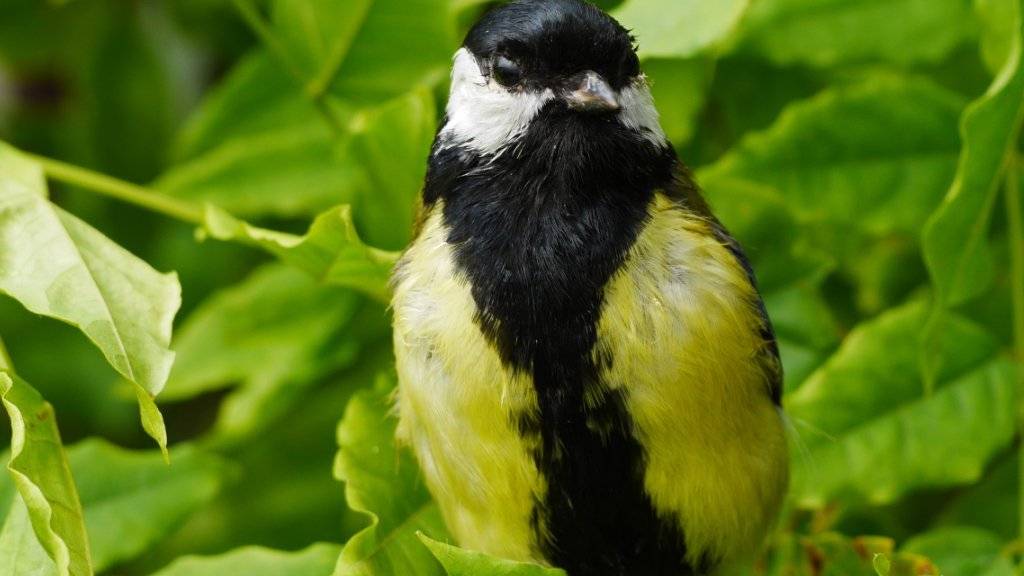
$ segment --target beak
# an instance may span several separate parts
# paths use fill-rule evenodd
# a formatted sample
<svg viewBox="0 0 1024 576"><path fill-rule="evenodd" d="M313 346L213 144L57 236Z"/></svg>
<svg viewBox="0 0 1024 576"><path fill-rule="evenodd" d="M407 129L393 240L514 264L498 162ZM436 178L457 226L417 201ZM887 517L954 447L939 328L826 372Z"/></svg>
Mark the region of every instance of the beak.
<svg viewBox="0 0 1024 576"><path fill-rule="evenodd" d="M580 78L577 85L564 97L571 109L584 112L614 112L619 110L621 106L614 91L605 79L597 73L592 71L587 71Z"/></svg>

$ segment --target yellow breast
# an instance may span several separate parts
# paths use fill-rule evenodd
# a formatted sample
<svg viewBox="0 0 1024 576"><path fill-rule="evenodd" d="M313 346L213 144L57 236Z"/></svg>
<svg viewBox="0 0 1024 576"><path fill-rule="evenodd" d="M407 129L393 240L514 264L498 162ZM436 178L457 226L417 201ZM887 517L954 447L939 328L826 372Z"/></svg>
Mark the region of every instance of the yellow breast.
<svg viewBox="0 0 1024 576"><path fill-rule="evenodd" d="M755 290L737 259L710 231L709 223L677 207L659 194L651 208L651 218L632 249L625 265L607 287L595 354L610 349L616 362L604 368L602 380L611 387L625 387L628 408L648 459L644 484L657 509L681 519L692 561L705 551L718 558L738 558L755 552L777 513L787 485L788 460L782 415L769 398L763 340Z"/></svg>
<svg viewBox="0 0 1024 576"><path fill-rule="evenodd" d="M786 444L780 415L767 394L767 378L760 357L764 348L755 292L736 258L712 235L708 224L659 195L650 208L650 217L623 266L607 285L594 355L615 358L610 365L595 361L607 386L623 390L636 435L647 453L645 487L660 515L680 521L693 562L706 552L717 558L737 558L755 550L777 511L787 480ZM545 494L544 482L533 461L533 449L516 428L513 415L536 412L536 396L529 376L508 371L473 319L476 309L467 280L455 267L439 205L427 216L420 236L404 256L395 274L395 346L399 379L400 437L414 448L428 484L443 511L450 530L463 546L505 557L543 561L533 540L531 517L534 502Z"/></svg>
<svg viewBox="0 0 1024 576"><path fill-rule="evenodd" d="M420 234L397 267L394 280L394 340L399 380L398 405L400 420L399 437L414 448L429 488L440 506L450 531L463 546L519 561L536 558L530 520L535 499L544 490L529 448L515 429L512 415L536 410L536 398L529 378L515 375L503 366L496 351L486 342L473 318L476 310L467 279L456 270L438 205L426 219Z"/></svg>

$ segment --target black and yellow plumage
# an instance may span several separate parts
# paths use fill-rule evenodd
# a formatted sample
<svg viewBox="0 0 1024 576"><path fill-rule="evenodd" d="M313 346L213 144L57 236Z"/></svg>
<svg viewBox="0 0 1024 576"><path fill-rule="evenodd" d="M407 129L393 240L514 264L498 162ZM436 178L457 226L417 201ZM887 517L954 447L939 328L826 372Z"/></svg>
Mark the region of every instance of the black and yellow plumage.
<svg viewBox="0 0 1024 576"><path fill-rule="evenodd" d="M779 404L781 372L771 327L741 249L711 214L661 131L629 34L608 16L578 0L522 0L493 11L474 28L455 60L451 99L432 151L418 235L396 268L394 306L401 437L412 446L451 531L463 546L508 558L538 561L565 568L571 576L713 574L755 553L778 509L787 481L786 443Z"/></svg>

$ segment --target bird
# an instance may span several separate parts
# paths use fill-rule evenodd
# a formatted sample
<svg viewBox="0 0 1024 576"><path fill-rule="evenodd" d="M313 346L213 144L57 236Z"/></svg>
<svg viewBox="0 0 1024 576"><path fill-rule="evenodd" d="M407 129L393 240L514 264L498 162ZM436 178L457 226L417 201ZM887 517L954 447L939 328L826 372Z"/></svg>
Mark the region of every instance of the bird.
<svg viewBox="0 0 1024 576"><path fill-rule="evenodd" d="M600 9L582 0L515 0L490 9L474 24L453 59L449 97L430 152L413 238L391 275L394 346L398 384L395 396L398 441L411 449L452 538L462 547L501 558L561 568L570 576L677 576L729 574L756 556L776 521L788 484L787 437L781 402L783 376L776 339L749 262L740 245L710 211L694 179L666 137L630 31Z"/></svg>

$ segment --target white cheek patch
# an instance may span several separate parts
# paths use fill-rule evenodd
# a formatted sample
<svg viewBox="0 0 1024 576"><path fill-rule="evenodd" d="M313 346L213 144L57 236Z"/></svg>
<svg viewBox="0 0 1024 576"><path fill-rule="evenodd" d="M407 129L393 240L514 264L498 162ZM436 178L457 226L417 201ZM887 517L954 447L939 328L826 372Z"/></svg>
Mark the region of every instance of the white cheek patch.
<svg viewBox="0 0 1024 576"><path fill-rule="evenodd" d="M556 97L550 89L541 93L523 92L514 93L491 81L481 73L477 61L467 49L463 48L455 54L452 76L452 85L447 110L448 121L441 132L443 146L463 145L483 154L495 154L522 135L545 104Z"/></svg>
<svg viewBox="0 0 1024 576"><path fill-rule="evenodd" d="M658 112L652 95L645 79L641 76L619 93L619 100L622 107L620 114L620 120L624 126L641 133L649 140L659 147L667 144L667 138L660 124Z"/></svg>
<svg viewBox="0 0 1024 576"><path fill-rule="evenodd" d="M551 88L541 92L511 92L483 75L475 58L466 48L460 48L454 58L451 91L447 107L447 122L441 131L441 147L464 146L484 155L496 155L520 137L547 103L556 98ZM622 108L618 120L628 128L634 130L659 147L667 144L667 139L659 121L659 116L645 79L641 77L620 91L618 97Z"/></svg>

